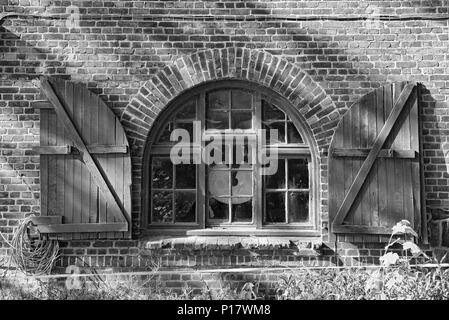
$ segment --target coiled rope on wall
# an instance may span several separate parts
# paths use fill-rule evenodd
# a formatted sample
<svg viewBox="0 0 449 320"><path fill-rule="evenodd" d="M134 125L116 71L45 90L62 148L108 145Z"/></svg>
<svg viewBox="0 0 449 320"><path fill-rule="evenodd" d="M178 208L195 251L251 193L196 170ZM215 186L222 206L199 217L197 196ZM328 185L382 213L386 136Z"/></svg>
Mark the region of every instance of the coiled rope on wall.
<svg viewBox="0 0 449 320"><path fill-rule="evenodd" d="M22 220L15 231L11 242L9 242L2 236L6 242L12 247L12 253L10 257L18 269L27 275L46 275L50 273L55 262L58 257L59 247L58 241L42 238L40 235L36 237L32 234L34 227L32 220L32 215Z"/></svg>

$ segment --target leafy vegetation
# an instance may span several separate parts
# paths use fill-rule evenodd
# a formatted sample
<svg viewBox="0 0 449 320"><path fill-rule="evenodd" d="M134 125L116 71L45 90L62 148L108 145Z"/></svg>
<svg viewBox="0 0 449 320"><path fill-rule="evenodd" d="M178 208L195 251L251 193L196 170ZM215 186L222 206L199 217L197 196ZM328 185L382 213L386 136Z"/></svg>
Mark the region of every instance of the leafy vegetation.
<svg viewBox="0 0 449 320"><path fill-rule="evenodd" d="M179 293L166 288L156 275L158 267L155 263L152 275L144 280L136 276L111 280L105 280L99 277L95 277L77 284L68 278L65 282L53 279L48 281L34 280L27 278L16 279L3 275L0 279L0 299L79 299L106 300L130 299L134 300L147 299L157 300L182 299L190 300L195 299L265 299L269 297L281 300L294 299L346 300L377 299L390 299L395 300L412 299L449 300L449 269L444 269L440 262L444 260L445 256L439 261L426 255L412 240L416 235L408 221L403 220L393 227L390 239L380 260L380 266L375 268L331 268L317 269L309 268L290 270L279 273L278 281L268 288L259 283L248 282L237 287L230 282L222 281L219 288L211 288L206 280L201 288L192 288L185 286ZM433 262L433 265L411 265L417 258L424 259L424 262ZM268 273L274 271L268 269L264 271Z"/></svg>

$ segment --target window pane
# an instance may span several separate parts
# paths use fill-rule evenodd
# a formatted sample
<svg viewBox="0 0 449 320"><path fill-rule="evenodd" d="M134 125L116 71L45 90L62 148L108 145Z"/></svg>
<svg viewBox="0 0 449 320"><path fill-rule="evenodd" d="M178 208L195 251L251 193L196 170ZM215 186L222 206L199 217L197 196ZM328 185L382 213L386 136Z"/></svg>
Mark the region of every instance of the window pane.
<svg viewBox="0 0 449 320"><path fill-rule="evenodd" d="M192 120L196 119L196 115L195 104L194 102L191 102L187 104L187 105L180 109L180 111L176 113L176 119L181 120Z"/></svg>
<svg viewBox="0 0 449 320"><path fill-rule="evenodd" d="M266 223L278 223L285 222L285 192L269 192L265 194L266 198Z"/></svg>
<svg viewBox="0 0 449 320"><path fill-rule="evenodd" d="M172 188L172 163L170 159L160 158L153 158L152 165L152 186L155 188L168 189Z"/></svg>
<svg viewBox="0 0 449 320"><path fill-rule="evenodd" d="M208 209L208 213L209 219L213 219L228 220L229 216L229 198L221 198L217 199L213 198L209 198Z"/></svg>
<svg viewBox="0 0 449 320"><path fill-rule="evenodd" d="M188 141L193 142L193 123L191 122L189 123L176 123L175 127L179 129L183 129L187 131L189 134L190 140ZM180 141L180 140L181 139L177 140Z"/></svg>
<svg viewBox="0 0 449 320"><path fill-rule="evenodd" d="M289 188L304 189L309 189L309 182L308 163L307 159L288 159L288 177L289 183L288 181Z"/></svg>
<svg viewBox="0 0 449 320"><path fill-rule="evenodd" d="M253 177L252 171L232 171L231 174L232 191L232 195L235 196L252 195L252 191Z"/></svg>
<svg viewBox="0 0 449 320"><path fill-rule="evenodd" d="M251 222L252 220L252 198L241 198L235 199L236 198L232 199L232 221L235 222ZM235 200L238 200L239 203L235 203Z"/></svg>
<svg viewBox="0 0 449 320"><path fill-rule="evenodd" d="M288 143L303 143L303 140L301 136L295 126L292 122L288 122L287 126L288 134Z"/></svg>
<svg viewBox="0 0 449 320"><path fill-rule="evenodd" d="M196 214L196 192L175 192L175 222L195 222Z"/></svg>
<svg viewBox="0 0 449 320"><path fill-rule="evenodd" d="M251 129L252 127L252 112L250 111L233 111L231 114L231 128L234 129Z"/></svg>
<svg viewBox="0 0 449 320"><path fill-rule="evenodd" d="M206 152L206 159L209 167L218 168L228 168L228 163L232 160L228 160L230 156L231 149L227 147L226 143L221 142L207 141L206 144L208 147L205 152ZM210 143L214 143L213 145L209 146Z"/></svg>
<svg viewBox="0 0 449 320"><path fill-rule="evenodd" d="M206 119L206 129L228 129L229 127L229 111L227 110L207 110Z"/></svg>
<svg viewBox="0 0 449 320"><path fill-rule="evenodd" d="M175 166L176 178L176 188L179 189L195 189L196 187L196 166L193 164L180 164Z"/></svg>
<svg viewBox="0 0 449 320"><path fill-rule="evenodd" d="M289 222L308 222L309 202L309 192L288 192L289 212Z"/></svg>
<svg viewBox="0 0 449 320"><path fill-rule="evenodd" d="M256 145L246 137L242 139L241 137L237 138L235 137L233 141L232 152L232 167L237 168L250 168L253 163L255 159L253 159L255 151Z"/></svg>
<svg viewBox="0 0 449 320"><path fill-rule="evenodd" d="M230 172L226 170L209 170L208 175L208 191L212 197L229 196L230 188Z"/></svg>
<svg viewBox="0 0 449 320"><path fill-rule="evenodd" d="M239 90L233 90L232 93L232 108L235 109L250 109L252 108L251 97L252 97L250 93L248 92L243 91Z"/></svg>
<svg viewBox="0 0 449 320"><path fill-rule="evenodd" d="M152 221L161 223L161 222L165 223L172 222L173 218L172 201L172 193L170 192L160 191L162 192L154 192L152 199Z"/></svg>
<svg viewBox="0 0 449 320"><path fill-rule="evenodd" d="M278 166L277 171L275 174L271 175L265 175L265 188L272 189L284 189L285 187L285 160L283 159L278 159Z"/></svg>
<svg viewBox="0 0 449 320"><path fill-rule="evenodd" d="M285 141L285 122L263 122L263 127L266 131L266 144L273 144L284 143ZM277 140L275 140L271 141L271 135L270 130L277 130Z"/></svg>
<svg viewBox="0 0 449 320"><path fill-rule="evenodd" d="M170 136L172 131L174 127L174 125L172 122L168 122L164 127L157 141L158 143L169 142L170 142Z"/></svg>
<svg viewBox="0 0 449 320"><path fill-rule="evenodd" d="M229 92L228 90L224 90L220 91L215 91L208 94L208 103L207 107L209 108L216 109L229 109L229 95L230 97Z"/></svg>
<svg viewBox="0 0 449 320"><path fill-rule="evenodd" d="M284 120L285 118L285 114L280 110L274 106L270 104L265 101L263 101L263 107L262 105L263 111L263 120L265 121L280 120Z"/></svg>

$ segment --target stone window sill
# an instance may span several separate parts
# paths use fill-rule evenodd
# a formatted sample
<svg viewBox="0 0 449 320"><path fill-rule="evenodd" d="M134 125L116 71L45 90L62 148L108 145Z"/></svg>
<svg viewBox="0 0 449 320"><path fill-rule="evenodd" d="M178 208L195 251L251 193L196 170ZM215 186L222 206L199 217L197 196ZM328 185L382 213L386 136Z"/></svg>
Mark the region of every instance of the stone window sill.
<svg viewBox="0 0 449 320"><path fill-rule="evenodd" d="M145 244L145 249L150 250L172 249L173 250L237 250L241 249L246 250L290 250L297 253L294 255L307 256L320 256L319 249L321 245L321 241L317 238L307 240L302 237L254 237L230 236L226 237L208 236L188 236L190 237L169 238L156 240L150 239Z"/></svg>

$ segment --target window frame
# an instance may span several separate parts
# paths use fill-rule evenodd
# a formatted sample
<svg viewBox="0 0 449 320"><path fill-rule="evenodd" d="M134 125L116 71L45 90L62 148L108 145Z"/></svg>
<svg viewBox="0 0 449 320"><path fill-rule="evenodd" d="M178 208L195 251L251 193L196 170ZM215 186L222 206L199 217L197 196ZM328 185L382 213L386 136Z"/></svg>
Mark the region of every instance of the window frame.
<svg viewBox="0 0 449 320"><path fill-rule="evenodd" d="M320 196L319 191L320 182L318 153L314 141L312 132L302 116L298 111L287 99L271 89L257 84L241 80L228 79L206 83L193 88L174 99L155 120L145 145L144 149L142 173L141 230L141 235L165 235L169 234L190 235L258 235L289 236L305 236L316 237L321 235L319 228L319 200ZM205 164L197 165L196 175L197 183L197 214L196 223L169 224L149 224L151 181L151 159L153 155L163 156L162 152L154 152L155 139L170 119L176 110L195 98L197 120L201 121L201 132L205 131L205 124L206 92L220 89L230 90L235 89L249 90L254 92L253 97L259 97L257 104L263 100L274 105L285 113L295 125L304 140L304 144L288 145L278 145L278 152L280 157L309 158L309 223L275 224L264 224L265 210L265 192L263 192L263 177L259 172L259 166L255 165L254 174L261 179L254 179L253 192L253 224L236 224L232 226L208 227L205 210L206 186L206 179L199 179L205 176L207 170ZM254 127L255 131L261 123L261 106L256 110L253 120L256 124ZM260 139L257 146L261 146Z"/></svg>

